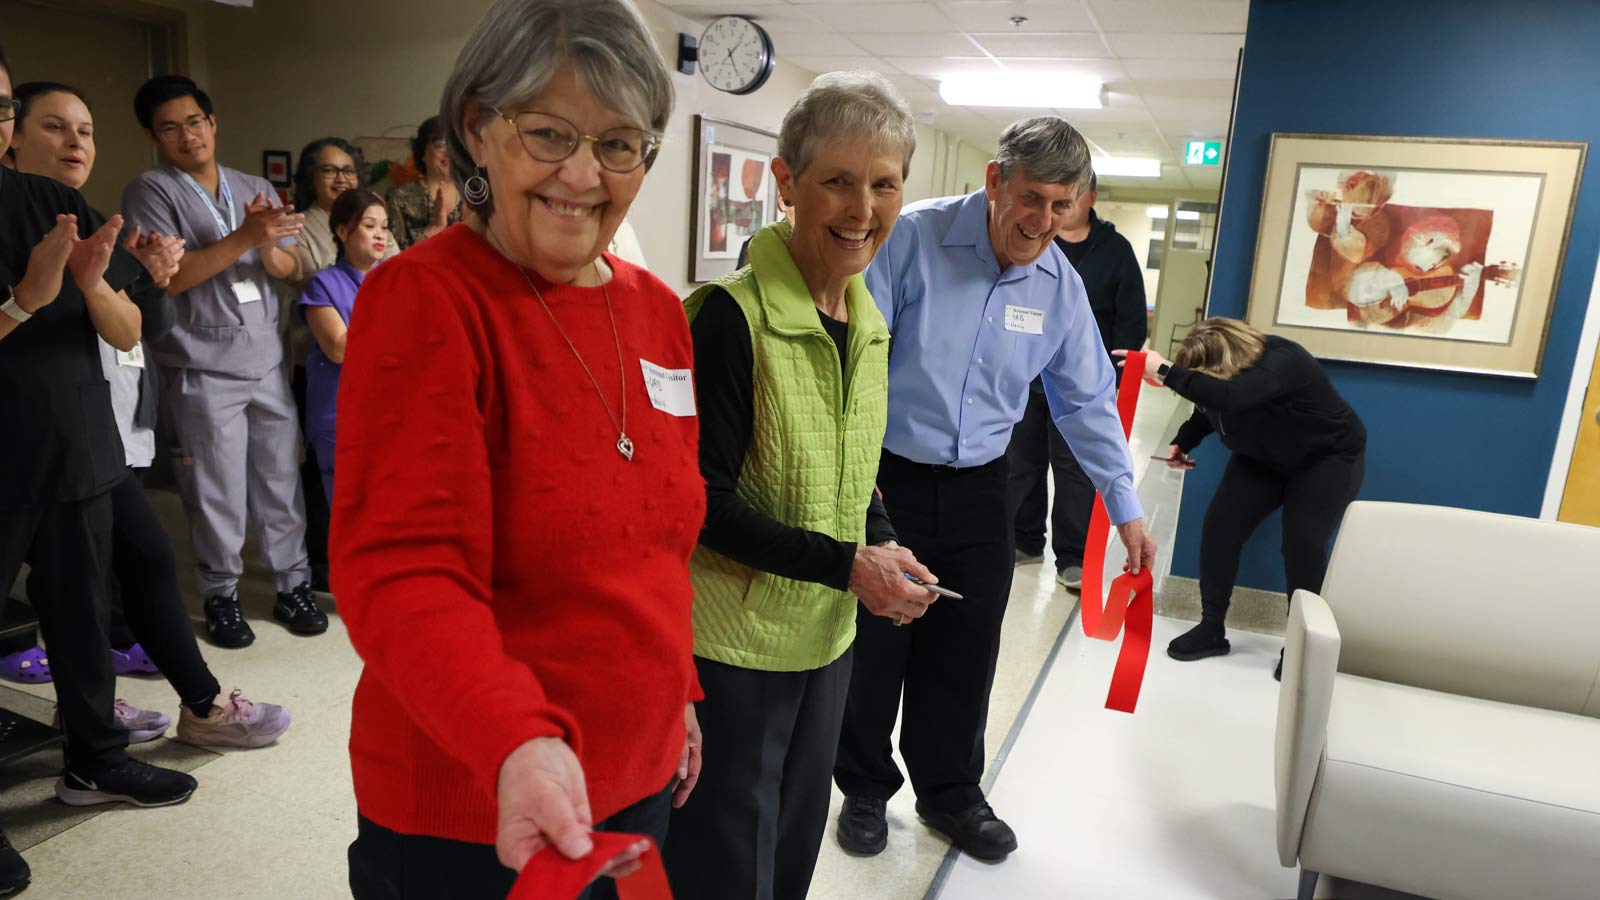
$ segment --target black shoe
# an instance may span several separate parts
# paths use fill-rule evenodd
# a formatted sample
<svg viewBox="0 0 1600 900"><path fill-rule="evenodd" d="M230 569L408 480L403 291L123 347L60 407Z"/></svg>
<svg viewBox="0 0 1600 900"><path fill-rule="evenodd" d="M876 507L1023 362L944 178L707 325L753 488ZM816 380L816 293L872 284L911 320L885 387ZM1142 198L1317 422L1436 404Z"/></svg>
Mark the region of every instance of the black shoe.
<svg viewBox="0 0 1600 900"><path fill-rule="evenodd" d="M970 856L985 861L1001 861L1017 848L1017 839L1011 827L996 816L987 802L980 802L962 812L954 814L936 811L919 801L916 806L917 812L926 824L945 835L958 847Z"/></svg>
<svg viewBox="0 0 1600 900"><path fill-rule="evenodd" d="M230 594L207 597L204 604L207 632L212 643L222 648L241 648L251 645L256 637L245 619L236 592Z"/></svg>
<svg viewBox="0 0 1600 900"><path fill-rule="evenodd" d="M836 837L840 846L848 852L865 855L876 855L886 848L887 840L886 801L847 796L837 820Z"/></svg>
<svg viewBox="0 0 1600 900"><path fill-rule="evenodd" d="M60 801L72 806L82 806L121 801L141 807L154 807L178 804L187 800L197 787L197 781L188 774L151 765L130 757L114 765L90 765L69 766L54 787Z"/></svg>
<svg viewBox="0 0 1600 900"><path fill-rule="evenodd" d="M29 866L20 854L11 844L4 834L0 831L0 896L7 896L28 886L31 879L31 872Z"/></svg>
<svg viewBox="0 0 1600 900"><path fill-rule="evenodd" d="M1223 626L1202 622L1189 631L1172 640L1169 644L1167 652L1171 658L1182 661L1195 661L1209 657L1229 654L1231 647L1229 642L1226 638Z"/></svg>
<svg viewBox="0 0 1600 900"><path fill-rule="evenodd" d="M329 619L318 606L313 596L309 583L303 583L291 591L278 593L273 612L274 619L285 624L292 633L299 635L317 635L326 632L329 626Z"/></svg>
<svg viewBox="0 0 1600 900"><path fill-rule="evenodd" d="M1282 678L1284 651L1280 650L1280 656L1273 676L1276 681L1281 682Z"/></svg>

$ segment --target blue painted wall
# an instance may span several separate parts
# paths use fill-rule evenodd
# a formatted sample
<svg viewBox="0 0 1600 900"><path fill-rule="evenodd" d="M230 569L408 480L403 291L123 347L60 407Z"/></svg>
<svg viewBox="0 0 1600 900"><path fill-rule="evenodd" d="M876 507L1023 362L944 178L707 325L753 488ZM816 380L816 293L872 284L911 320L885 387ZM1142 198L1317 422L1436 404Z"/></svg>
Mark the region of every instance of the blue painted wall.
<svg viewBox="0 0 1600 900"><path fill-rule="evenodd" d="M1591 142L1540 378L1534 382L1332 362L1325 364L1338 389L1365 420L1370 434L1363 498L1426 503L1538 516L1594 274L1600 221L1600 1L1580 0L1252 0L1210 303L1211 315L1242 317L1246 311L1271 132L1294 132L1574 140ZM1196 578L1201 520L1222 473L1226 450L1212 437L1196 453L1203 464L1187 475L1173 573ZM1276 514L1257 532L1242 560L1238 584L1282 591L1281 520Z"/></svg>

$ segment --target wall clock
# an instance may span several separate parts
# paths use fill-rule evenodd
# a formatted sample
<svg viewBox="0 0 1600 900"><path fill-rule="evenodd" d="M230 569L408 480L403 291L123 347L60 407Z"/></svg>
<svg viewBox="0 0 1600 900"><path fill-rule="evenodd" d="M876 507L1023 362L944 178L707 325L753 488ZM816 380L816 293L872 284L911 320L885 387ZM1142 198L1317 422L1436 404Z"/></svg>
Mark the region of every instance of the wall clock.
<svg viewBox="0 0 1600 900"><path fill-rule="evenodd" d="M751 94L765 84L775 67L774 47L769 34L757 23L742 16L722 16L712 22L701 36L698 49L698 62L702 76L715 89L738 95Z"/></svg>

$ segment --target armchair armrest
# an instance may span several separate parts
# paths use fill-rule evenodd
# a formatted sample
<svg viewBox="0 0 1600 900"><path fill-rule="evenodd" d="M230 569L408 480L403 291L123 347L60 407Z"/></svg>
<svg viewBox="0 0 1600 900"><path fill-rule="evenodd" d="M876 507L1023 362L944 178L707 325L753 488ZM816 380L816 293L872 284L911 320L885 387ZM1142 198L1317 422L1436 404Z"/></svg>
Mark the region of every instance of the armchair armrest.
<svg viewBox="0 0 1600 900"><path fill-rule="evenodd" d="M1304 825L1325 754L1327 727L1342 638L1329 606L1320 596L1301 589L1293 596L1288 626L1275 741L1275 778L1277 841L1282 866L1296 867Z"/></svg>

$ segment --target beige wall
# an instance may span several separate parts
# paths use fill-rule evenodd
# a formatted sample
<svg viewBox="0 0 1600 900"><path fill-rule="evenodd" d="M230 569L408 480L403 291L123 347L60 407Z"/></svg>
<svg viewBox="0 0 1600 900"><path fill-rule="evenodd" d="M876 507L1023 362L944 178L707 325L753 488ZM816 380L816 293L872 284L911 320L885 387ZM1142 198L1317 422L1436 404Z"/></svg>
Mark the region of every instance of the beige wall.
<svg viewBox="0 0 1600 900"><path fill-rule="evenodd" d="M296 154L306 142L326 135L409 137L417 123L437 110L440 90L467 35L489 5L491 0L259 0L254 8L243 9L195 0L151 0L186 14L191 73L210 91L217 105L219 158L226 164L251 173L260 172L263 149L283 149ZM652 270L677 290L687 292L694 114L705 114L776 131L784 114L815 74L781 61L767 84L753 95L740 97L715 91L699 76L673 75L678 100L660 157L628 215ZM979 183L990 151L960 144L934 128L918 126L919 147L907 184L907 201L958 192L963 182ZM649 0L636 0L669 64L675 63L678 32L699 34L705 26Z"/></svg>

